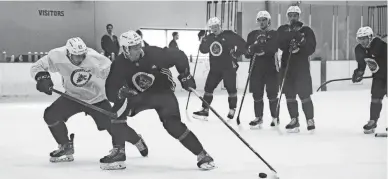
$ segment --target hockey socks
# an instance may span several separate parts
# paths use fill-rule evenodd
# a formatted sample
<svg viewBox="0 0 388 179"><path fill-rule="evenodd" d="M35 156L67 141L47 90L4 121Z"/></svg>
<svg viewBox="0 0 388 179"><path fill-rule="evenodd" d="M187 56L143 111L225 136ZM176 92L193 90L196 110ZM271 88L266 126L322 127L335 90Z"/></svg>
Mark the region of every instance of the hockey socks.
<svg viewBox="0 0 388 179"><path fill-rule="evenodd" d="M203 97L206 102L210 105L212 103L213 97L213 93L205 92L204 96ZM202 103L202 107L205 108L207 108L207 105L204 103Z"/></svg>
<svg viewBox="0 0 388 179"><path fill-rule="evenodd" d="M197 137L188 129L186 129L186 130L178 139L181 143L181 144L195 155L199 155L202 150L203 152L203 147L201 143L199 141Z"/></svg>
<svg viewBox="0 0 388 179"><path fill-rule="evenodd" d="M312 102L311 97L307 97L309 98L301 98L302 107L305 114L305 116L307 120L315 118L314 117L314 107Z"/></svg>
<svg viewBox="0 0 388 179"><path fill-rule="evenodd" d="M382 108L382 99L376 98L372 98L370 106L370 120L375 120L376 123L378 119L379 119L381 110Z"/></svg>
<svg viewBox="0 0 388 179"><path fill-rule="evenodd" d="M263 116L263 113L264 103L262 98L257 100L255 98L254 101L254 105L255 115L256 117Z"/></svg>
<svg viewBox="0 0 388 179"><path fill-rule="evenodd" d="M56 122L52 124L48 124L49 129L51 132L54 138L58 144L65 144L69 142L68 134L68 130L66 126L65 122L61 121L56 121Z"/></svg>
<svg viewBox="0 0 388 179"><path fill-rule="evenodd" d="M229 109L235 109L237 106L237 93L230 93L228 97Z"/></svg>
<svg viewBox="0 0 388 179"><path fill-rule="evenodd" d="M295 98L286 98L287 103L287 107L291 118L297 118L299 117L298 108L298 104Z"/></svg>
<svg viewBox="0 0 388 179"><path fill-rule="evenodd" d="M271 98L273 99L269 99L269 106L271 114L272 117L274 118L278 118L278 114L279 115L276 108L277 106L278 98Z"/></svg>

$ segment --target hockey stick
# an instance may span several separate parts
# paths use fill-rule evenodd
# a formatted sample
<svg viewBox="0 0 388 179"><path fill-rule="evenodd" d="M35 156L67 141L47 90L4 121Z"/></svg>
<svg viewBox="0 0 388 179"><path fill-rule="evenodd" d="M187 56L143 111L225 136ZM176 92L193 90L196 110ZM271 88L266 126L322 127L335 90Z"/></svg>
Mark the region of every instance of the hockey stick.
<svg viewBox="0 0 388 179"><path fill-rule="evenodd" d="M191 94L191 90L188 95L186 106L186 117L188 121L191 121L191 119L188 112L188 106ZM196 71L198 60L200 49L198 46L198 50L196 59L194 68L193 77L194 78ZM202 42L203 37L202 39L201 37L200 41ZM207 31L205 31L205 36L207 33Z"/></svg>
<svg viewBox="0 0 388 179"><path fill-rule="evenodd" d="M247 79L243 94L240 104L240 105L236 121L238 126L239 124L240 126L241 121L240 120L240 115L242 107L245 97L248 86L251 76L254 64L255 64L255 60L257 55L257 53L255 53L252 59L252 62L250 66Z"/></svg>
<svg viewBox="0 0 388 179"><path fill-rule="evenodd" d="M352 78L341 78L339 79L335 79L327 81L320 86L317 90L317 92L324 86L328 84L329 83L337 81L341 81L352 80ZM362 77L362 79L374 78L372 76L368 76L366 77Z"/></svg>
<svg viewBox="0 0 388 179"><path fill-rule="evenodd" d="M86 107L92 109L105 115L111 118L116 119L117 119L117 114L110 112L106 110L100 108L91 104L89 104L85 102L75 98L67 94L57 90L53 88L51 90L56 93L68 99L73 101Z"/></svg>
<svg viewBox="0 0 388 179"><path fill-rule="evenodd" d="M259 158L261 159L268 168L276 174L277 173L275 169L262 158L260 154L259 154L240 136L219 114L202 98L195 89L191 88L190 87L190 91L194 93L211 111L229 128L248 148Z"/></svg>
<svg viewBox="0 0 388 179"><path fill-rule="evenodd" d="M283 75L285 76L282 78L282 82L280 88L280 93L279 95L277 104L276 109L276 115L278 119L277 120L279 121L274 122L275 127L277 130L279 134L283 134L282 133L278 125L279 125L278 122L279 122L280 104L283 92L284 86L284 85L288 71L289 67L289 65L292 53L291 48L289 51L289 55L287 61L286 68Z"/></svg>

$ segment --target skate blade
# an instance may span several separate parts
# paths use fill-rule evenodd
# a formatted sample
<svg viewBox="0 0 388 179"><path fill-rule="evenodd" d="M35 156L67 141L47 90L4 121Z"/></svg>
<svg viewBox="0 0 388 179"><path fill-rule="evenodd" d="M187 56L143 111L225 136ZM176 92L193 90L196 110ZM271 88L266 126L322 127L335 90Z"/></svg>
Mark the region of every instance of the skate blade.
<svg viewBox="0 0 388 179"><path fill-rule="evenodd" d="M315 134L315 129L310 129L312 130L308 130L310 134Z"/></svg>
<svg viewBox="0 0 388 179"><path fill-rule="evenodd" d="M51 163L57 163L66 162L70 162L74 161L74 159L73 155L63 155L65 156L57 157L51 157L50 160Z"/></svg>
<svg viewBox="0 0 388 179"><path fill-rule="evenodd" d="M100 168L103 170L121 170L126 168L126 166L125 162L115 162L113 163L102 163L100 164Z"/></svg>
<svg viewBox="0 0 388 179"><path fill-rule="evenodd" d="M251 126L250 125L250 129L253 130L260 130L264 127L261 126L263 125L262 124Z"/></svg>
<svg viewBox="0 0 388 179"><path fill-rule="evenodd" d="M370 129L372 130L364 130L364 134L371 134L375 133L375 129Z"/></svg>
<svg viewBox="0 0 388 179"><path fill-rule="evenodd" d="M375 137L387 137L387 133L377 133L376 132Z"/></svg>
<svg viewBox="0 0 388 179"><path fill-rule="evenodd" d="M199 168L202 170L206 170L204 171L215 169L216 167L214 162L206 162L208 163L203 163L202 166L201 164Z"/></svg>
<svg viewBox="0 0 388 179"><path fill-rule="evenodd" d="M298 127L297 128L291 129L287 129L287 132L290 133L299 133L300 131Z"/></svg>
<svg viewBox="0 0 388 179"><path fill-rule="evenodd" d="M192 117L195 119L203 121L208 121L208 118L207 120L208 116L203 116L193 115Z"/></svg>

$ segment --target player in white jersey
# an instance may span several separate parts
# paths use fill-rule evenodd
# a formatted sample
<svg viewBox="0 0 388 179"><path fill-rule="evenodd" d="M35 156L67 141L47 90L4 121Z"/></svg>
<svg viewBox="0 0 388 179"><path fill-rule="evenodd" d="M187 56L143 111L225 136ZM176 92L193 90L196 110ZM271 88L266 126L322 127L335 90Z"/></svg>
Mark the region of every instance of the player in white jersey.
<svg viewBox="0 0 388 179"><path fill-rule="evenodd" d="M60 73L66 94L103 109L111 111L111 105L107 99L105 91L105 82L110 70L111 61L91 48L88 48L81 38L77 37L68 40L65 46L51 50L48 54L37 61L31 68L31 75L37 82L36 89L51 96L53 85L49 72L55 73L56 72ZM94 120L99 131L107 130L112 137L112 144L114 145L118 135L117 131L111 130L111 125L119 125L120 130L125 131L126 141L135 145L143 156L148 156L148 150L142 138L131 128L125 123L115 124L111 123L111 119L107 116L101 113L88 108L61 96L44 111L44 119L48 126L54 138L59 145L59 149L50 153L51 158L51 162L73 161L74 148L73 145L74 134L71 134L69 140L68 131L65 123L72 115L82 112L90 115Z"/></svg>

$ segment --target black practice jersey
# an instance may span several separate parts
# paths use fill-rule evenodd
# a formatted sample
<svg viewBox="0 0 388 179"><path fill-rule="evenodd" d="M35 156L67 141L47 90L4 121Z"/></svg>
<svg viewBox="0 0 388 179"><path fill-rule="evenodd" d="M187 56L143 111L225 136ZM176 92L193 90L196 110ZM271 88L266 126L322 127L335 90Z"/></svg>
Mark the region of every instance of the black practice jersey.
<svg viewBox="0 0 388 179"><path fill-rule="evenodd" d="M237 64L237 60L230 53L232 49L235 49L240 56L242 54L246 52L245 45L246 41L237 34L232 31L228 30L223 30L218 36L213 33L210 34L203 39L199 49L202 54L210 53L209 56L210 65L211 69L229 70L234 68Z"/></svg>
<svg viewBox="0 0 388 179"><path fill-rule="evenodd" d="M189 65L187 56L184 52L173 48L161 48L153 46L143 47L144 52L144 56L140 58L137 62L133 62L125 58L124 54L119 55L113 63L112 63L109 75L106 81L106 93L109 100L115 102L118 98L118 92L121 87L128 84L128 87L136 90L140 93L147 91L157 92L165 90L175 90L175 86L176 86L169 68L175 66L178 72L181 74L189 71Z"/></svg>
<svg viewBox="0 0 388 179"><path fill-rule="evenodd" d="M360 44L358 44L355 48L355 56L358 63L358 70L363 71L365 70L367 64L375 77L387 79L387 43L382 40L381 39L376 37L372 39L371 43L369 48L365 48Z"/></svg>

